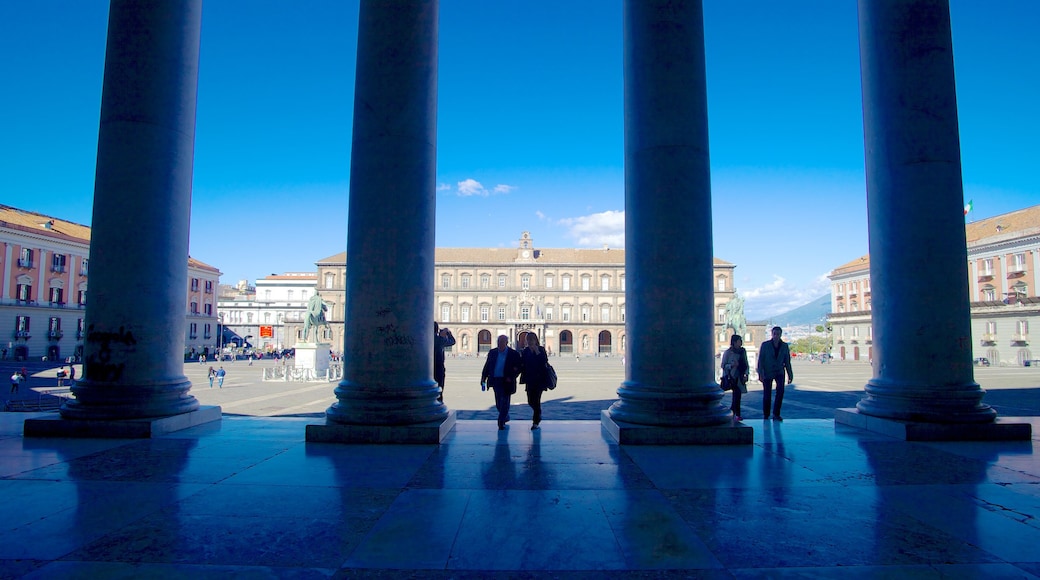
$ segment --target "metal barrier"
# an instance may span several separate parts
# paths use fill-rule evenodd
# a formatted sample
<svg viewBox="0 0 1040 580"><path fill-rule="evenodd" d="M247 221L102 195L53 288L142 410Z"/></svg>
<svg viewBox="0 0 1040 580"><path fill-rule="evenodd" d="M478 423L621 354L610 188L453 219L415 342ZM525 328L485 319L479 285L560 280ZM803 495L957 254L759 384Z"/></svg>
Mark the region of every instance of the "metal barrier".
<svg viewBox="0 0 1040 580"><path fill-rule="evenodd" d="M313 369L298 369L294 367L272 367L263 369L262 382L336 382L342 379L342 364L333 364L323 373L318 373Z"/></svg>

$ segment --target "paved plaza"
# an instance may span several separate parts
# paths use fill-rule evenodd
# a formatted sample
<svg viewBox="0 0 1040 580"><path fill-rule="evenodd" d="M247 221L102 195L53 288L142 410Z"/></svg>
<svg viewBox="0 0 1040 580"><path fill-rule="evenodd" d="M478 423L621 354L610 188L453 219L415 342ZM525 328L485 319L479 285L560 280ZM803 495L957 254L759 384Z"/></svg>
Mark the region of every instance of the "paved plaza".
<svg viewBox="0 0 1040 580"><path fill-rule="evenodd" d="M320 416L334 401L335 383L304 383L262 382L263 368L282 365L280 361L262 360L250 365L245 361L223 363L227 375L223 389L209 388L206 376L210 364L186 363L185 372L194 385L191 392L203 405L220 405L225 414L255 416ZM552 361L560 376L560 387L543 398L544 419L598 420L600 411L609 407L617 399L616 390L625 378L621 358L584 358L579 362L572 358L555 357ZM788 387L783 409L785 418L832 419L834 408L851 407L863 396L863 386L872 374L868 364L851 362L823 364L795 360L795 385ZM984 401L995 407L1001 416L1040 416L1040 367L976 367L975 378L987 392ZM483 358L448 358L445 403L457 411L459 419L492 419L496 417L492 393L480 391L479 380ZM23 388L22 398L33 398L28 389L47 390L55 386L57 365L35 362L30 370L30 385ZM761 419L761 386L752 381L741 408L745 419ZM531 418L522 389L513 399L513 416L523 419ZM0 364L0 370L7 378L17 367L11 360ZM9 394L3 388L0 401ZM729 405L729 394L723 401Z"/></svg>

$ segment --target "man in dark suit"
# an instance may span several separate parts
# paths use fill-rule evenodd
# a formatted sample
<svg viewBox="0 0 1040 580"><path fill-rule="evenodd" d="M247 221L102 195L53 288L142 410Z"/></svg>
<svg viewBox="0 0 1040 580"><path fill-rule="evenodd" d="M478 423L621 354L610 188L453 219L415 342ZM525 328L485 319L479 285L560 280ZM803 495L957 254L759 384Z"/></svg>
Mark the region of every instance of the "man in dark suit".
<svg viewBox="0 0 1040 580"><path fill-rule="evenodd" d="M481 376L481 388L485 389L490 386L494 390L496 406L498 413L498 429L503 431L505 424L509 419L509 409L511 402L511 395L516 392L516 380L521 371L522 361L519 353L508 346L508 336L500 335L497 342L499 348L489 351Z"/></svg>

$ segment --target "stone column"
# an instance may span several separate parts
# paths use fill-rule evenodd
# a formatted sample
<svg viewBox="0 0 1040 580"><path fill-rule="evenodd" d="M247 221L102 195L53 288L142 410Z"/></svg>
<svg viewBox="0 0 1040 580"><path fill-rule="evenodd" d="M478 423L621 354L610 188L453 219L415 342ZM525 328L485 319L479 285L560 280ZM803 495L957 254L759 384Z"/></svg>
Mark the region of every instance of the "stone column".
<svg viewBox="0 0 1040 580"><path fill-rule="evenodd" d="M948 0L859 0L859 10L871 280L873 290L874 376L866 385L866 397L856 406L861 413L882 418L939 423L977 423L993 421L996 412L982 403L983 392L973 378L965 225L950 17Z"/></svg>
<svg viewBox="0 0 1040 580"><path fill-rule="evenodd" d="M123 419L168 416L197 410L199 403L188 392L191 386L183 371L189 225L202 0L111 0L101 112L90 251L89 300L85 316L84 373L72 390L76 397L62 408L61 416L67 419Z"/></svg>
<svg viewBox="0 0 1040 580"><path fill-rule="evenodd" d="M449 415L446 407L437 401L438 387L432 378L435 220L438 2L434 0L362 1L360 10L353 129L347 245L347 267L343 379L334 391L338 401L326 411L327 424L397 426L444 421ZM317 429L308 426L308 440L320 440ZM394 437L370 433L370 439L388 441Z"/></svg>
<svg viewBox="0 0 1040 580"><path fill-rule="evenodd" d="M657 427L703 427L728 423L732 414L720 404L722 393L715 381L713 256L703 18L700 0L626 0L624 7L625 147L626 187L626 331L629 338L625 381L618 391L620 399L603 418L609 430L608 420ZM655 443L677 442L663 437Z"/></svg>

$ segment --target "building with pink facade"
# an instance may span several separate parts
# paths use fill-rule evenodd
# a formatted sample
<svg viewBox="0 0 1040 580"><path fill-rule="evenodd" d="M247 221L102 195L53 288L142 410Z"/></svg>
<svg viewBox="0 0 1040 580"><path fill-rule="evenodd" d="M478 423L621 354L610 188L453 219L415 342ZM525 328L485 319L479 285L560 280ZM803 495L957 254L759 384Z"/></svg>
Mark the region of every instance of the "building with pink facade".
<svg viewBox="0 0 1040 580"><path fill-rule="evenodd" d="M0 204L0 269L2 284L0 288L0 348L7 359L61 360L81 357L84 332L84 314L88 300L90 227L61 219ZM216 268L190 258L185 307L186 317L185 352L213 350L217 337L216 290L220 274Z"/></svg>
<svg viewBox="0 0 1040 580"><path fill-rule="evenodd" d="M1040 329L1040 295L1037 290L1040 279L1040 205L965 224L967 248L973 354L979 364L1030 365L1037 355L1031 349L1030 326ZM863 256L833 270L830 275L832 307L828 319L832 327L833 354L837 359L870 361L873 357L872 312L869 256Z"/></svg>

